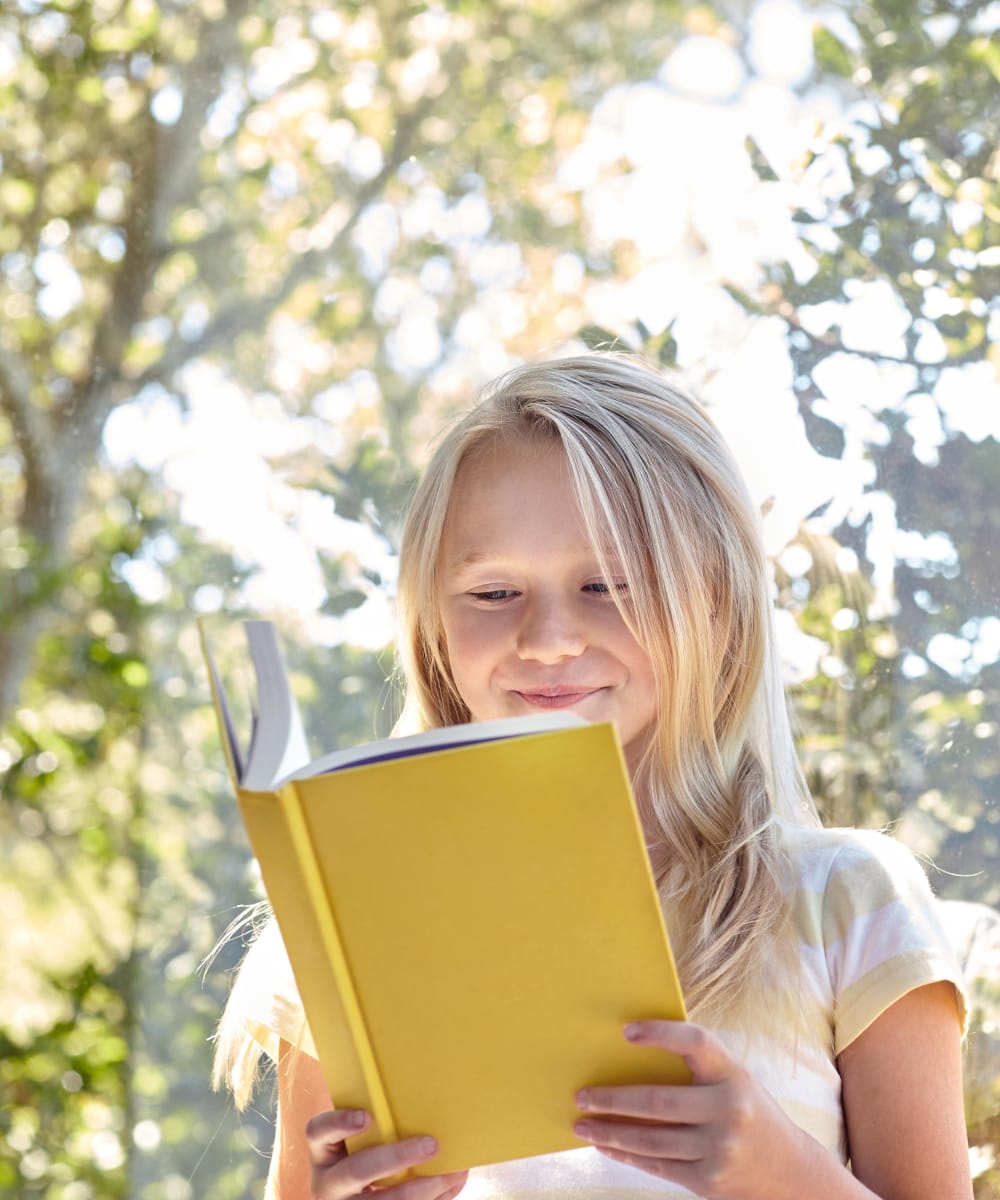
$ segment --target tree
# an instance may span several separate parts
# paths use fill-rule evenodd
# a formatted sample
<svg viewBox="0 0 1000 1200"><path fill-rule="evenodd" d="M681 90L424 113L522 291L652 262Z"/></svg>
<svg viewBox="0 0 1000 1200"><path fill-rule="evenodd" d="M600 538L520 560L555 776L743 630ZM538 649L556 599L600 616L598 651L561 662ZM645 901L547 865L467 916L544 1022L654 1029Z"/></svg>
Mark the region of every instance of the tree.
<svg viewBox="0 0 1000 1200"><path fill-rule="evenodd" d="M815 450L810 464L859 480L852 494L772 521L778 592L817 652L797 691L805 764L828 819L897 824L900 834L949 870L938 890L995 905L997 688L995 435L998 213L996 17L988 3L882 0L792 11L788 6L459 0L423 5L210 0L14 0L0 25L0 461L0 767L5 888L51 961L8 940L2 1073L15 1101L0 1125L0 1182L28 1197L244 1195L259 1184L267 1120L235 1122L205 1096L209 1035L225 989L224 969L196 987L193 974L233 908L254 893L246 853L222 776L189 614L251 603L254 555L195 525L150 429L155 418L174 428L236 390L249 414L220 435L213 466L219 492L244 424L261 415L291 431L259 485L280 484L288 523L317 511L371 535L389 564L407 491L444 414L509 362L574 340L629 344L693 375L721 416L749 429L770 422L769 396L786 388ZM294 614L284 615L303 698L336 696L309 716L326 745L386 731L388 659L346 645L320 647ZM327 617L353 613L392 584L380 566L344 548L322 562ZM130 412L146 429L143 471L111 452L109 431ZM996 1095L985 1085L969 1101L978 1146L995 1145ZM755 338L768 343L772 375L749 375L738 354Z"/></svg>
<svg viewBox="0 0 1000 1200"><path fill-rule="evenodd" d="M6 420L10 577L0 632L0 713L9 713L49 613L54 581L67 561L70 532L109 412L128 399L166 393L184 405L187 366L200 361L223 361L227 373L257 393L278 392L291 415L307 415L329 387L363 370L377 376L381 399L368 428L384 427L397 452L414 408L415 384L432 366L474 297L491 289L489 254L516 256L512 235L535 246L534 261L507 263L527 296L552 265L545 245L575 245L573 207L552 193L550 147L572 137L589 103L630 65L650 63L675 25L676 4L605 25L595 4L466 4L425 9L399 0L326 9L310 3L69 3L45 5L23 0L0 23L5 51L2 97L10 118L0 138L4 325L0 359L0 403ZM460 106L447 102L451 88L463 95Z"/></svg>

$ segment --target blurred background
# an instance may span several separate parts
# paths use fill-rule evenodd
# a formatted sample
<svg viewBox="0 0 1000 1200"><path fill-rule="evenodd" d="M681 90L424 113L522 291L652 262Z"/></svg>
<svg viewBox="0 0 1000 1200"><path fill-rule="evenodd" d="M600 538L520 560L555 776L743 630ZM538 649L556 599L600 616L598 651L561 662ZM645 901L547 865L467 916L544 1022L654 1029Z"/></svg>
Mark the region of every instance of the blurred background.
<svg viewBox="0 0 1000 1200"><path fill-rule="evenodd" d="M319 0L5 0L0 19L0 904L0 1181L4 1196L58 1200L179 1200L260 1197L272 1132L270 1087L244 1116L208 1088L212 1031L241 951L238 941L200 968L228 923L261 892L224 771L193 620L206 615L228 679L240 673L239 616L265 613L280 622L316 753L387 733L394 715L391 608L400 513L436 433L482 382L520 360L615 345L682 371L730 436L766 518L786 664L809 778L827 822L890 828L924 858L968 968L975 1005L966 1093L977 1198L1000 1196L1000 872L1000 610L1000 300L1000 5L994 0L716 0L439 0L327 4Z"/></svg>

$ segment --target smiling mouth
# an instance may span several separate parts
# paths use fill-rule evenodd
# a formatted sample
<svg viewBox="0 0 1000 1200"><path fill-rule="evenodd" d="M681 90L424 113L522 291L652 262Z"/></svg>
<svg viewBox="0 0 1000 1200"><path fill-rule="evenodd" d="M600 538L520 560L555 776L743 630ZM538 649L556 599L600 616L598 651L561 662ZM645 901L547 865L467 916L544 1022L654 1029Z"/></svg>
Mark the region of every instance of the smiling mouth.
<svg viewBox="0 0 1000 1200"><path fill-rule="evenodd" d="M516 691L516 694L526 702L536 707L549 709L569 707L599 692L601 688L569 689L555 688L557 689L542 689L534 691Z"/></svg>

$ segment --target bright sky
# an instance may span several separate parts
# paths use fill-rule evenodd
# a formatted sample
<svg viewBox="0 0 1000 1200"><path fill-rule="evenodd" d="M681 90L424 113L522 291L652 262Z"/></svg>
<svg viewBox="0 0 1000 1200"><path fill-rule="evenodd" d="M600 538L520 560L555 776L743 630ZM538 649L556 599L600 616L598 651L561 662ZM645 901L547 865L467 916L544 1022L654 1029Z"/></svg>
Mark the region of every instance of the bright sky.
<svg viewBox="0 0 1000 1200"><path fill-rule="evenodd" d="M827 504L821 525L833 529L848 515L871 514L877 605L891 608L893 565L898 554L933 556L918 535L899 530L888 498L865 491L874 482L865 444L883 437L878 411L904 406L920 459L930 463L949 430L1000 438L1000 411L995 377L988 365L945 371L934 395L912 394L913 368L844 355L830 359L816 378L826 397L821 412L845 427L847 444L842 463L818 456L805 437L791 385L791 367L780 322L750 319L721 286L724 280L753 291L762 261L788 259L803 280L813 268L791 225L795 207L815 208L847 185L835 155L823 157L796 183L793 168L822 125L831 133L845 129L864 145L865 131L837 93L823 87L796 93L812 66L811 21L792 0L765 0L754 9L749 49L755 74L749 77L737 52L715 38L692 36L679 43L654 81L615 88L598 105L580 142L560 165L559 184L581 194L591 243L597 247L631 237L644 265L627 283L588 282L574 254L558 260L556 287L584 294L593 321L617 330L637 316L655 333L674 320L682 368L730 437L757 501L774 500L765 526L771 553L779 554L806 515ZM379 537L335 515L331 503L287 484L267 459L309 446L334 454L340 445L336 424L370 393L371 379L350 380L326 401L326 420L293 420L274 399L248 395L216 370L195 364L185 374L187 414L166 394L151 392L114 412L105 432L105 454L114 465L134 461L159 470L183 498L183 519L261 569L248 587L247 602L261 612L290 608L310 618L325 595L316 554L342 555L392 581L395 565ZM485 199L476 195L449 209L442 194L426 188L421 202L398 218L388 205L376 205L357 229L356 242L374 274L397 238L431 224L473 248L472 266L485 288L482 303L461 319L451 359L441 362L434 293L447 288L445 260L429 263L416 290L391 279L378 291L379 315L395 321L389 349L399 367L463 373L471 388L509 364L498 334L518 332L525 317L509 291L522 270L520 249L489 238L490 214ZM816 333L838 322L847 347L899 354L907 318L887 284L859 283L847 306L821 306L802 315ZM391 635L390 602L374 590L363 607L341 619L321 619L316 638L382 647ZM132 585L151 598L162 592L164 562L153 557L132 567ZM806 671L822 650L784 625L791 671ZM780 180L762 185L750 167L744 144L749 134L763 150ZM294 382L298 356L318 351L290 327L282 370ZM929 332L921 349L929 362L944 356ZM1000 653L997 633L977 635L994 660ZM218 593L209 583L198 600L208 610L218 604ZM955 662L960 646L939 647L941 665ZM624 155L631 169L625 174L606 171ZM52 294L65 285L52 265Z"/></svg>

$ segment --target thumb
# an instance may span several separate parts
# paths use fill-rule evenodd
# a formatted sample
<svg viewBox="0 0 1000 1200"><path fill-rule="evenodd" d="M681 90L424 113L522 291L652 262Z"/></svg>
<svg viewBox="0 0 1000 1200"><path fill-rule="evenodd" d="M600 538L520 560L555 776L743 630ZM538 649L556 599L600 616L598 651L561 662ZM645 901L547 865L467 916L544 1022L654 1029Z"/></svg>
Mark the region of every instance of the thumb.
<svg viewBox="0 0 1000 1200"><path fill-rule="evenodd" d="M309 1119L305 1131L311 1166L322 1169L333 1165L347 1155L345 1140L359 1132L369 1123L369 1115L361 1109L338 1109L323 1112Z"/></svg>

